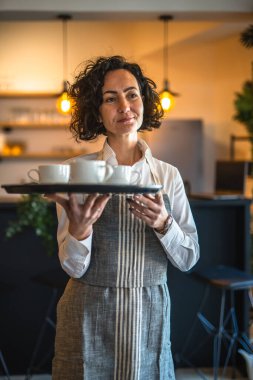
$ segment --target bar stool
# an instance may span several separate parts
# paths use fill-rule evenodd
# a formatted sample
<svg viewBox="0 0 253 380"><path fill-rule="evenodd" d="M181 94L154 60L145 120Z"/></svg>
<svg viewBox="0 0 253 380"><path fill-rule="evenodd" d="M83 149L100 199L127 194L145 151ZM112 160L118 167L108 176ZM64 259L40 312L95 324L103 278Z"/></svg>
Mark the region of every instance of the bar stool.
<svg viewBox="0 0 253 380"><path fill-rule="evenodd" d="M38 353L46 333L47 327L51 327L55 331L55 314L56 306L57 302L65 287L69 278L69 277L60 267L55 269L45 272L33 277L32 280L36 282L49 287L52 291L48 306L45 317L38 335L35 344L31 359L28 367L26 375L25 380L31 379L33 373L40 370L53 351L53 345L39 362L36 366L35 362L38 357Z"/></svg>
<svg viewBox="0 0 253 380"><path fill-rule="evenodd" d="M3 374L4 374L6 379L9 380L11 380L10 373L4 357L3 353L0 348L0 364L3 370ZM0 282L0 290L1 292L13 290L15 286L12 284L8 284L1 281Z"/></svg>
<svg viewBox="0 0 253 380"><path fill-rule="evenodd" d="M237 311L235 300L235 292L242 290L250 290L253 286L253 275L250 274L233 267L220 265L215 267L205 269L194 272L194 273L199 279L207 284L206 292L203 299L207 299L207 293L211 287L215 287L221 291L221 297L219 315L219 322L217 328L203 315L202 310L198 310L197 317L208 334L213 337L213 370L214 380L218 380L218 374L221 358L222 342L226 343L227 347L225 354L225 359L222 374L224 376L230 360L232 360L232 366L235 377L235 358L237 345L240 344L248 353L253 353L253 348L251 344L246 331L240 331L238 324Z"/></svg>
<svg viewBox="0 0 253 380"><path fill-rule="evenodd" d="M4 357L2 353L2 351L0 351L0 362L4 371L5 378L8 380L11 380L10 374L6 363L4 359Z"/></svg>

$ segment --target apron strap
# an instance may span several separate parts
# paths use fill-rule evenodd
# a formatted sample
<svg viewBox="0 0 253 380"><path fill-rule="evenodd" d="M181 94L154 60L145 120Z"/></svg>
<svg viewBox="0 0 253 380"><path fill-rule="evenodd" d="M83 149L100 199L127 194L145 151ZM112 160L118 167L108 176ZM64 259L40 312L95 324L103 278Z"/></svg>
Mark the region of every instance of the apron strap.
<svg viewBox="0 0 253 380"><path fill-rule="evenodd" d="M99 151L97 156L96 160L103 160L103 150Z"/></svg>
<svg viewBox="0 0 253 380"><path fill-rule="evenodd" d="M163 181L162 180L159 176L156 169L155 168L154 160L153 156L147 157L149 156L146 156L146 160L149 166L151 173L151 174L156 185L163 185Z"/></svg>

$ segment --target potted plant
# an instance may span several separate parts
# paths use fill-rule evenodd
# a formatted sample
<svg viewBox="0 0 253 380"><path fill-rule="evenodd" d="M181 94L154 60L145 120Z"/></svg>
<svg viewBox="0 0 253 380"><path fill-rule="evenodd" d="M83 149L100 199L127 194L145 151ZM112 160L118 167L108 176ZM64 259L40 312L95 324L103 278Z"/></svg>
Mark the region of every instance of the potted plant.
<svg viewBox="0 0 253 380"><path fill-rule="evenodd" d="M246 81L243 85L241 93L237 92L234 104L235 104L236 112L234 116L234 119L242 123L246 128L251 138L252 137L253 139L253 81ZM253 148L253 140L252 142L252 150ZM253 159L253 150L252 153L251 151Z"/></svg>
<svg viewBox="0 0 253 380"><path fill-rule="evenodd" d="M17 220L11 221L8 226L5 232L6 238L11 238L17 234L22 232L25 228L32 227L36 235L40 237L49 255L53 254L55 250L55 238L54 234L56 225L56 220L53 215L52 211L50 207L50 202L43 198L38 194L31 194L23 197L22 201L19 202L17 206Z"/></svg>
<svg viewBox="0 0 253 380"><path fill-rule="evenodd" d="M249 135L250 140L251 144L251 174L253 177L253 60L251 64L252 74L252 78L244 83L241 92L236 92L236 97L234 103L236 111L235 116L234 114L234 119L242 123L246 128ZM242 32L240 38L240 43L247 48L253 48L253 25L250 25L246 30ZM252 269L253 267L253 250L252 252ZM253 219L251 223L253 226ZM252 235L252 242L253 240L253 233ZM252 245L252 251L253 249L253 243ZM253 215L250 216L253 218ZM252 190L253 193L253 187Z"/></svg>
<svg viewBox="0 0 253 380"><path fill-rule="evenodd" d="M252 78L244 83L242 87L242 91L236 93L236 95L234 103L236 111L235 116L234 114L234 119L242 123L246 127L251 143L251 157L253 162L253 61L252 63ZM240 42L247 48L253 48L253 25L250 25L245 31L241 33Z"/></svg>

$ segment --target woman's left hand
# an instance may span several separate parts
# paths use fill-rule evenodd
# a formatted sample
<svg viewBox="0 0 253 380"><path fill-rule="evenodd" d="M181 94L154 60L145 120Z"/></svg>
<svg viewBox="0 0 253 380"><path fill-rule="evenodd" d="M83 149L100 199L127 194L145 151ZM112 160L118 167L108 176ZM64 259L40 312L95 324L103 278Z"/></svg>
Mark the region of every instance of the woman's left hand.
<svg viewBox="0 0 253 380"><path fill-rule="evenodd" d="M149 194L140 195L136 195L132 198L127 198L130 206L130 211L137 217L142 220L146 222L147 225L155 229L159 229L163 228L165 222L168 217L168 213L164 203L162 193L158 193L154 196Z"/></svg>

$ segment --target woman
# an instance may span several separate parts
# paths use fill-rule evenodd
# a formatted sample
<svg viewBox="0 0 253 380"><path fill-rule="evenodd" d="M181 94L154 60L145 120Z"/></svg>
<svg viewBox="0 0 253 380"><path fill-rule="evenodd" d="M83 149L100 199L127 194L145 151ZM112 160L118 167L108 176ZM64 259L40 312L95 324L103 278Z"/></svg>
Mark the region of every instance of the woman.
<svg viewBox="0 0 253 380"><path fill-rule="evenodd" d="M78 140L90 140L101 134L108 136L101 152L88 155L85 159L102 159L113 165L130 165L141 174L141 185L162 183L164 191L155 195L137 195L130 199L123 195L115 196L93 194L88 196L81 202L77 195L69 194L69 200L57 195L49 196L58 203L59 226L58 231L59 255L61 265L71 278L58 305L55 356L53 362L53 380L162 380L175 379L170 343L170 298L167 286L167 269L168 261L182 271L188 271L198 261L199 251L196 229L179 172L175 167L153 158L150 150L144 141L138 138L138 132L159 127L163 115L154 82L144 76L139 66L128 62L121 56L101 57L94 62L90 61L77 78L70 91L75 103L75 107L70 128Z"/></svg>

